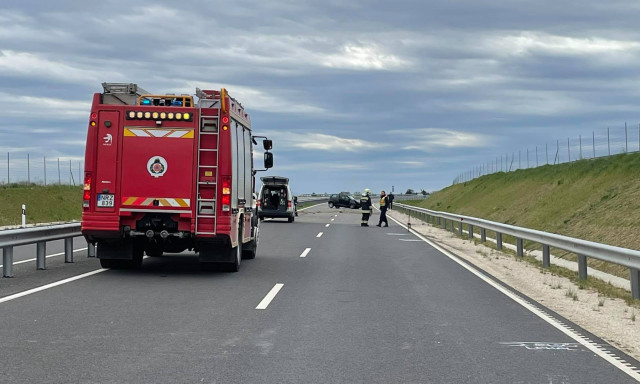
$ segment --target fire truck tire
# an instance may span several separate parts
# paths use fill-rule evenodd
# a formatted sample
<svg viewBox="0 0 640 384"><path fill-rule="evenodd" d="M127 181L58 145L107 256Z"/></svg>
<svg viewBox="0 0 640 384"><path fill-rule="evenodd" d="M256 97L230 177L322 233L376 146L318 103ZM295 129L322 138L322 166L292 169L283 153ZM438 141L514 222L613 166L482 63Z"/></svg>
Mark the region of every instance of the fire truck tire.
<svg viewBox="0 0 640 384"><path fill-rule="evenodd" d="M242 256L242 228L240 228L238 232L238 245L230 250L233 261L228 264L228 272L239 272Z"/></svg>
<svg viewBox="0 0 640 384"><path fill-rule="evenodd" d="M145 250L146 255L150 257L161 257L163 254L163 249L157 246L148 246Z"/></svg>
<svg viewBox="0 0 640 384"><path fill-rule="evenodd" d="M100 263L102 268L120 269L137 269L141 267L142 261L142 256L138 257L134 257L132 260L114 259L100 259Z"/></svg>
<svg viewBox="0 0 640 384"><path fill-rule="evenodd" d="M288 222L290 223L294 222L295 218L293 216L288 218Z"/></svg>
<svg viewBox="0 0 640 384"><path fill-rule="evenodd" d="M255 226L252 226L252 235L253 239L248 243L243 245L243 252L242 259L254 259L257 252L257 248L259 240L259 224L256 219Z"/></svg>

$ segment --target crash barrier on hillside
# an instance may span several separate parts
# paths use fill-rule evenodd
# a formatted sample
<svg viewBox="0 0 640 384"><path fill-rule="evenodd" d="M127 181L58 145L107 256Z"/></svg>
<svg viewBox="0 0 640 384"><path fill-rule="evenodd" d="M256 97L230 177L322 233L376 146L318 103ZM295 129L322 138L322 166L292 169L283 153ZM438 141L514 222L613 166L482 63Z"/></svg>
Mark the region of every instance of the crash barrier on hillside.
<svg viewBox="0 0 640 384"><path fill-rule="evenodd" d="M81 223L64 224L27 228L13 229L0 231L0 247L3 251L3 277L13 277L13 247L18 246L32 244L36 244L36 263L38 271L46 269L46 244L48 241L64 239L65 259L65 263L73 263L73 238L81 235ZM89 253L89 257L95 257L95 248L90 243L88 246Z"/></svg>
<svg viewBox="0 0 640 384"><path fill-rule="evenodd" d="M416 217L430 224L440 226L444 229L448 228L453 232L458 231L459 235L463 237L463 225L466 224L469 239L474 239L474 228L479 228L482 242L486 242L486 229L496 232L496 245L498 250L502 250L502 234L512 236L516 238L517 255L521 258L524 254L523 241L528 240L541 244L543 253L542 264L543 268L550 267L550 247L562 249L578 255L578 273L580 279L587 279L587 257L593 258L624 266L630 269L631 291L633 299L640 299L640 251L603 244L540 231L466 216L437 211L401 204L394 204L394 208L398 208L411 216Z"/></svg>

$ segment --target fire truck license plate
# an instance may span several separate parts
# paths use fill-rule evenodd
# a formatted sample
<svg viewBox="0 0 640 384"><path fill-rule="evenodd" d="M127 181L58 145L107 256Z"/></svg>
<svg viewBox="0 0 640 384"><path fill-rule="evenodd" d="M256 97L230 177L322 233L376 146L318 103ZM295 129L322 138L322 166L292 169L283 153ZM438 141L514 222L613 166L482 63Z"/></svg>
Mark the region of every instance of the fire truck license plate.
<svg viewBox="0 0 640 384"><path fill-rule="evenodd" d="M98 194L97 197L97 207L114 207L114 194Z"/></svg>

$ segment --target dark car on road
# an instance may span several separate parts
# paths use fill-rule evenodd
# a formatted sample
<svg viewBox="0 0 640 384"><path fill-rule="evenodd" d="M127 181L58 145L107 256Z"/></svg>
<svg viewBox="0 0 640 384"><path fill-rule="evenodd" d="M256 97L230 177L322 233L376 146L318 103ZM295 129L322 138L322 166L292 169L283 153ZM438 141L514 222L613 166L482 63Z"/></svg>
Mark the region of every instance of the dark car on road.
<svg viewBox="0 0 640 384"><path fill-rule="evenodd" d="M360 208L360 202L353 196L347 193L342 192L338 194L332 194L329 199L328 204L329 208L337 207L335 208L344 207L348 207L352 209Z"/></svg>

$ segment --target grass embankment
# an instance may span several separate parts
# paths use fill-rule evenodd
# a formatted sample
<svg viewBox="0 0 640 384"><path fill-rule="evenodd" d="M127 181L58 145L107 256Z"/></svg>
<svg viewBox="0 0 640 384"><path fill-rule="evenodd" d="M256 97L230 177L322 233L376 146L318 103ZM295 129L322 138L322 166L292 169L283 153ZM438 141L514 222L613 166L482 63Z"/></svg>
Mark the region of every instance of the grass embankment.
<svg viewBox="0 0 640 384"><path fill-rule="evenodd" d="M82 187L60 186L43 186L13 184L0 186L0 226L17 225L21 224L21 205L26 204L27 224L80 220L82 211Z"/></svg>
<svg viewBox="0 0 640 384"><path fill-rule="evenodd" d="M509 224L632 249L640 249L637 231L640 225L640 154L633 153L592 160L583 160L570 163L484 176L466 183L457 184L433 194L428 200L411 202L411 204L435 210L457 213ZM588 266L629 279L629 269L589 258ZM563 250L551 249L553 255L575 260L575 256ZM526 249L541 249L539 244L525 243ZM505 237L506 241L513 243L513 239Z"/></svg>

